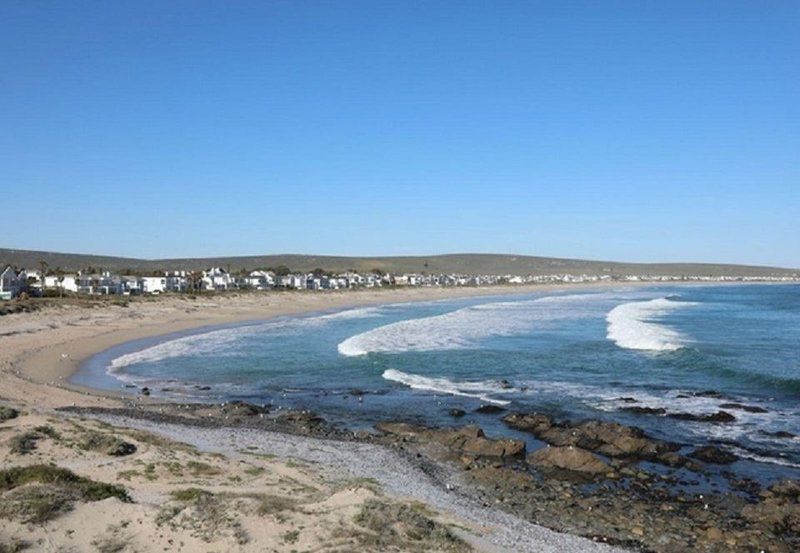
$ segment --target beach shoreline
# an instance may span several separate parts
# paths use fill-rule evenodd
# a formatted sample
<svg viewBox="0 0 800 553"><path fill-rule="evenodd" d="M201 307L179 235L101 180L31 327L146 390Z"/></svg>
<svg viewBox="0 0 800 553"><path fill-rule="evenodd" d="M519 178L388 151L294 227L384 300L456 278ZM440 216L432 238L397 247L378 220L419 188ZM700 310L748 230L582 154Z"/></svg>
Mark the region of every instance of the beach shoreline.
<svg viewBox="0 0 800 553"><path fill-rule="evenodd" d="M574 482L557 474L533 475L527 468L524 448L508 459L491 452L515 441L486 435L476 426L445 428L415 426L405 421L391 422L362 433L340 428L308 411L272 409L238 402L183 404L160 397L143 397L138 390L112 392L75 385L68 381L84 362L101 352L129 342L283 317L378 305L478 297L496 297L542 293L580 293L614 288L655 287L655 282L467 288L435 288L332 292L287 292L163 298L99 306L64 305L0 317L0 399L23 412L13 428L19 432L53 427L54 446L60 452L49 458L46 450L41 459L50 464L68 454L67 467L78 467L88 478L115 479L101 458L94 466L87 464L68 441L57 438L79 424L81 436L99 432L134 436L144 455L130 461L115 475L138 474L128 488L139 506L157 521L159 504L187 485L186 478L172 474L174 446L162 445L158 452L167 473L157 487L140 468L149 466L152 454L134 431L152 432L176 443L189 444L222 474L255 453L273 461L263 474L279 474L292 469L297 459L310 463L306 477L313 479L325 474L354 479L362 483L346 495L356 509L368 504L373 480L391 501L424 503L455 529L467 525L463 536L477 550L584 551L655 546L659 535L672 535L667 546L689 551L700 540L713 551L755 541L776 512L782 513L784 497L774 494L752 509L747 529L725 534L741 524L741 514L729 514L731 500L743 514L750 507L742 497L683 495L681 478L668 479L636 469L636 458L613 460L607 467L612 483L632 479L634 488L613 485L587 494L579 480ZM205 485L224 494L242 494L237 486L213 475ZM102 520L91 503L78 509L83 518ZM794 538L777 535L771 542L779 552ZM296 517L306 526L320 523L307 513ZM464 438L476 448L473 452L459 448ZM637 431L619 427L613 434ZM191 451L181 460L190 466ZM24 460L6 452L6 459ZM552 428L567 428L562 420ZM236 514L248 521L246 510ZM101 535L102 528L92 527L91 531ZM680 455L675 460L692 463Z"/></svg>
<svg viewBox="0 0 800 553"><path fill-rule="evenodd" d="M124 343L182 332L195 332L204 328L263 321L282 316L298 316L318 312L356 308L383 304L420 302L475 297L510 296L541 292L585 291L633 286L653 286L659 283L646 282L612 283L553 284L513 286L441 288L407 288L387 290L353 290L334 292L286 292L219 295L192 299L182 296L172 296L146 302L132 302L126 307L111 306L98 308L45 309L39 312L8 315L0 319L0 338L4 343L0 356L3 377L0 381L0 397L25 401L35 396L39 405L53 407L88 402L93 405L106 405L110 401L129 398L130 394L87 387L70 382L70 378L94 355ZM41 394L42 388L58 391L52 394Z"/></svg>

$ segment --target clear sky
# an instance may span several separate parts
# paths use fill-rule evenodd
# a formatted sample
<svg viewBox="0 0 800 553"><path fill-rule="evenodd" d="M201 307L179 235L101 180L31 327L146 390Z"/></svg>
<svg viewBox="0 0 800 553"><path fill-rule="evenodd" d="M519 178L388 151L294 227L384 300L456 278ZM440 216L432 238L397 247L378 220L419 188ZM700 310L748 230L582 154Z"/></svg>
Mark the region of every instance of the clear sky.
<svg viewBox="0 0 800 553"><path fill-rule="evenodd" d="M0 247L153 257L291 253L378 255L490 252L636 261L709 261L800 266L800 1L572 2L255 1L57 2L10 0L0 3Z"/></svg>

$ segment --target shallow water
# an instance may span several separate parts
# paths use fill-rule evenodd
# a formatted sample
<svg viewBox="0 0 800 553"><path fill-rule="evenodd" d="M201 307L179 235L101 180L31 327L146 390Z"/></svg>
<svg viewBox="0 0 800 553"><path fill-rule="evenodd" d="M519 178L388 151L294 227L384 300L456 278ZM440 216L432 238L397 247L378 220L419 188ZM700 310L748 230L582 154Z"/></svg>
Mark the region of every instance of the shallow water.
<svg viewBox="0 0 800 553"><path fill-rule="evenodd" d="M655 436L689 445L720 442L745 459L732 467L740 474L764 480L800 474L800 439L770 435L776 432L800 433L800 285L728 285L720 286L654 286L583 292L548 293L378 306L216 328L129 343L100 354L88 362L74 378L81 384L117 390L126 383L150 387L155 395L194 400L242 399L279 406L312 408L330 419L356 427L372 426L377 420L402 418L437 425L478 423L492 433L518 434L504 427L497 417L472 413L479 405L491 403L513 410L541 410L571 418L602 418L640 426ZM737 417L734 423L720 424L680 421L662 416L633 414L623 409L632 405L665 409L667 413L710 414L722 409ZM723 405L731 402L767 410L761 414ZM456 421L447 414L451 408L465 409L470 414ZM716 397L695 394L713 390Z"/></svg>

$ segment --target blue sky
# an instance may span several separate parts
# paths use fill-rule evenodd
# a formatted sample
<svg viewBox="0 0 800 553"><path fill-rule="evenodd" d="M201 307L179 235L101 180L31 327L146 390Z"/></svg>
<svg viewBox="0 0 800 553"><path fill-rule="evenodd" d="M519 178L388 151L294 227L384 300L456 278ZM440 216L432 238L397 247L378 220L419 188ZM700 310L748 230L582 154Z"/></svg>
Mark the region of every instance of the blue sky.
<svg viewBox="0 0 800 553"><path fill-rule="evenodd" d="M11 1L0 4L0 172L4 209L0 246L146 257L233 255L283 252L358 255L495 252L637 261L697 261L800 265L800 2L355 2L35 2Z"/></svg>

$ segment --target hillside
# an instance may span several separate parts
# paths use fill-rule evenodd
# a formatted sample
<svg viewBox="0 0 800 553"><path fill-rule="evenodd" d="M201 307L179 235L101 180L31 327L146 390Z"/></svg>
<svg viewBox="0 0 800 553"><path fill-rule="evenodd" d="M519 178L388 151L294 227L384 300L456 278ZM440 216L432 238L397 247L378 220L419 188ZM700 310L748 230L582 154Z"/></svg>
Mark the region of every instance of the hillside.
<svg viewBox="0 0 800 553"><path fill-rule="evenodd" d="M0 249L0 266L11 265L19 267L38 268L42 260L52 269L59 268L68 272L91 267L119 271L132 270L141 272L174 269L199 270L216 265L234 270L284 266L296 271L310 271L317 267L337 272L349 270L364 271L379 269L385 272L415 272L438 273L539 275L548 274L602 274L742 276L769 276L800 275L800 269L737 265L683 263L645 264L494 254L452 254L427 256L373 257L318 256L289 254L234 257L167 259L155 260L8 249Z"/></svg>

